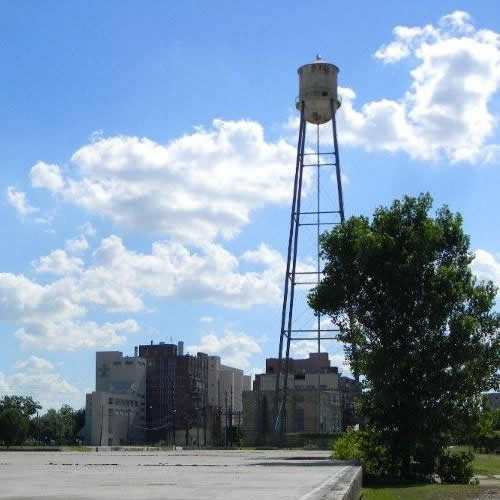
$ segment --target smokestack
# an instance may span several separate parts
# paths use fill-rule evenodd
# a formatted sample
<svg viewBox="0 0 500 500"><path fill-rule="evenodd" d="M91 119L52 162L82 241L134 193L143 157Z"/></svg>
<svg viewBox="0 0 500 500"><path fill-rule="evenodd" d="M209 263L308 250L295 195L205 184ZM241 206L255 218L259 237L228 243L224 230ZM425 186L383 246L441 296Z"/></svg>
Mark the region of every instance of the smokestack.
<svg viewBox="0 0 500 500"><path fill-rule="evenodd" d="M183 341L179 341L178 344L177 353L179 356L183 356L184 354L184 343Z"/></svg>
<svg viewBox="0 0 500 500"><path fill-rule="evenodd" d="M134 348L134 356L137 357L138 357L138 348L136 345Z"/></svg>
<svg viewBox="0 0 500 500"><path fill-rule="evenodd" d="M151 340L151 345L153 345L153 340Z"/></svg>

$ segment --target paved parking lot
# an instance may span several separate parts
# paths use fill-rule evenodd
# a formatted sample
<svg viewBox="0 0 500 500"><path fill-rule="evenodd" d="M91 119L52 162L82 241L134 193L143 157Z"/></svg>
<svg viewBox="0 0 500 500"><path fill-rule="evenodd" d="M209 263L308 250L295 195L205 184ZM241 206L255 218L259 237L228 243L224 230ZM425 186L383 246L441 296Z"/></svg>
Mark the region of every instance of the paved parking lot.
<svg viewBox="0 0 500 500"><path fill-rule="evenodd" d="M341 463L333 464L325 459L328 452L286 451L201 451L152 452L20 452L0 453L0 499L163 499L176 500L207 499L214 500L279 499L313 500L322 497L325 491L329 491L332 498L343 498L343 493L359 472L359 467Z"/></svg>

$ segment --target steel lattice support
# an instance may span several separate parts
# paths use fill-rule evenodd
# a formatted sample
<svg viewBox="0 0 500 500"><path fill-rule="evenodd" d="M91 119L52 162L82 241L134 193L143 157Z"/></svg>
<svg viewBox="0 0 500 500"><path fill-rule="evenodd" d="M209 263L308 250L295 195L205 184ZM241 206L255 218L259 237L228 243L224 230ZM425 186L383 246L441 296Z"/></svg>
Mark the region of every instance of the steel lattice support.
<svg viewBox="0 0 500 500"><path fill-rule="evenodd" d="M308 285L315 286L320 282L322 274L319 242L322 226L344 223L344 208L335 113L339 104L332 99L331 103L332 117L330 123L332 128L333 142L333 151L323 153L320 149L320 134L318 125L316 132L316 152L305 152L306 135L305 102L300 102L300 122L297 149L296 164L288 246L286 271L281 322L278 363L278 371L276 376L273 431L283 433L286 429L286 407L288 392L288 382L290 347L292 341L307 340L316 340L319 354L321 350L321 340L335 340L338 329L324 329L321 325L321 317L317 317L316 328L308 329L298 329L294 327L294 301L296 289L296 285ZM316 271L297 271L297 257L300 240L299 235L301 226L316 226L316 232L317 264ZM321 207L320 202L321 181L320 170L322 166L334 166L337 187L336 192L338 207ZM304 167L317 167L317 191L316 210L301 213L301 208ZM318 421L320 426L320 382L318 373ZM324 216L331 218L337 215L338 221L322 221ZM309 221L314 218L312 222L303 222L301 217L307 216ZM312 163L309 159L316 157L316 162Z"/></svg>

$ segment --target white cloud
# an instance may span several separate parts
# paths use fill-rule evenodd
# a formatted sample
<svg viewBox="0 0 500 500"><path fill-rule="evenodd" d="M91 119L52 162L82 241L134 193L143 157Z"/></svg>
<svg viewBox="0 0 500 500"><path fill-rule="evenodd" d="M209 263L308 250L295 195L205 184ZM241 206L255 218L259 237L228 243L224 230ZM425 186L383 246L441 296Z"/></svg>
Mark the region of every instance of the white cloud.
<svg viewBox="0 0 500 500"><path fill-rule="evenodd" d="M84 393L66 380L57 372L54 366L50 361L31 355L28 359L15 363L15 373L6 376L0 373L0 391L7 393L14 393L20 395L30 395L36 400L40 402L44 411L50 408L58 408L63 404L69 404L75 408L81 408L84 404Z"/></svg>
<svg viewBox="0 0 500 500"><path fill-rule="evenodd" d="M96 230L93 225L89 222L87 222L82 225L81 225L79 229L81 230L83 236L86 236L91 238L96 236Z"/></svg>
<svg viewBox="0 0 500 500"><path fill-rule="evenodd" d="M51 215L47 215L45 216L35 217L34 220L35 223L43 225L51 225L54 219L55 218Z"/></svg>
<svg viewBox="0 0 500 500"><path fill-rule="evenodd" d="M191 250L179 243L161 241L153 243L151 254L128 250L119 237L112 235L103 239L87 264L81 258L68 255L65 250L57 249L33 262L33 266L38 273L50 273L59 277L43 286L21 275L6 273L0 274L0 318L20 325L15 334L24 346L68 350L121 345L128 334L133 333L139 328L136 322L131 320L115 323L98 324L88 319L89 309L111 313L143 311L145 296L165 298L174 297L192 301L209 302L233 308L248 308L258 305L277 305L281 303L281 288L284 270L284 261L279 253L262 243L255 251L247 251L240 257L236 257L219 245L210 243L195 251ZM259 269L242 272L239 268L241 262L254 265Z"/></svg>
<svg viewBox="0 0 500 500"><path fill-rule="evenodd" d="M65 250L58 249L51 252L49 255L40 257L40 258L32 263L33 266L38 273L47 273L59 275L66 275L79 272L81 271L84 263L83 260L77 257L69 257Z"/></svg>
<svg viewBox="0 0 500 500"><path fill-rule="evenodd" d="M29 358L23 361L19 361L15 363L15 368L18 370L26 370L30 372L50 371L54 370L54 365L49 361L39 357L32 355Z"/></svg>
<svg viewBox="0 0 500 500"><path fill-rule="evenodd" d="M500 263L492 254L487 251L482 249L475 250L475 257L471 265L471 269L478 279L487 281L491 280L498 286L500 286Z"/></svg>
<svg viewBox="0 0 500 500"><path fill-rule="evenodd" d="M172 242L153 242L151 255L128 250L119 237L113 235L102 240L100 245L94 253L93 265L84 272L78 286L83 300L99 304L112 311L123 310L139 310L143 308L142 295L147 294L158 297L177 297L214 303L236 308L247 308L259 304L279 304L281 296L281 283L284 266L284 262L279 253L262 244L256 252L245 252L240 259L258 263L265 268L261 271L239 272L239 259L219 245L207 244L197 252L192 251L180 243Z"/></svg>
<svg viewBox="0 0 500 500"><path fill-rule="evenodd" d="M84 235L80 235L79 237L72 239L68 239L65 244L66 250L70 253L80 253L86 250L89 246L88 242Z"/></svg>
<svg viewBox="0 0 500 500"><path fill-rule="evenodd" d="M91 321L66 320L57 322L46 322L32 325L27 329L23 327L15 332L15 335L24 347L43 348L49 350L74 351L84 349L107 348L123 345L126 341L126 336L138 332L139 326L135 320L130 319L120 322L108 322L101 324Z"/></svg>
<svg viewBox="0 0 500 500"><path fill-rule="evenodd" d="M23 346L54 350L72 350L88 348L107 348L124 344L127 334L135 333L139 327L133 319L120 322L99 324L85 319L87 308L78 301L78 295L75 291L75 280L71 278L64 278L45 285L38 284L21 275L16 275L9 273L0 273L0 319L22 325L15 333Z"/></svg>
<svg viewBox="0 0 500 500"><path fill-rule="evenodd" d="M199 352L203 352L207 354L220 356L223 364L246 370L250 367L250 359L253 355L261 352L260 346L253 338L242 332L236 332L228 329L220 336L213 332L202 335L199 345L190 345L186 347L186 351L192 353Z"/></svg>
<svg viewBox="0 0 500 500"><path fill-rule="evenodd" d="M18 213L23 216L29 215L39 211L39 209L30 205L26 198L26 194L22 191L18 191L12 186L8 186L6 194L7 200L11 206L15 208Z"/></svg>
<svg viewBox="0 0 500 500"><path fill-rule="evenodd" d="M0 397L4 394L9 394L11 393L11 389L6 377L1 371L0 373Z"/></svg>
<svg viewBox="0 0 500 500"><path fill-rule="evenodd" d="M200 318L200 322L205 323L212 323L214 320L214 318L210 316L203 316Z"/></svg>
<svg viewBox="0 0 500 500"><path fill-rule="evenodd" d="M32 186L46 188L89 212L110 218L117 225L127 229L167 235L197 243L214 240L219 234L226 238L234 237L249 220L251 211L269 203L289 203L295 157L295 147L282 140L266 143L262 126L252 121L229 121L215 120L211 129L200 128L165 145L158 144L147 138L121 136L101 139L84 146L73 154L71 160L77 172L75 177L67 176L64 180L58 166L37 163L32 169Z"/></svg>
<svg viewBox="0 0 500 500"><path fill-rule="evenodd" d="M359 146L369 151L403 152L418 160L436 160L444 156L453 163L458 162L489 163L498 161L499 145L491 142L498 123L490 108L491 101L498 92L500 84L500 35L492 31L473 28L468 13L457 11L440 19L438 26L430 25L418 27L396 26L393 31L394 39L375 53L375 57L386 63L396 63L405 58L409 59L411 84L407 91L398 99L383 98L363 104L359 110L355 108L356 93L350 88L339 88L343 101L338 116L343 145Z"/></svg>
<svg viewBox="0 0 500 500"><path fill-rule="evenodd" d="M32 186L36 188L44 188L54 193L59 192L64 186L64 181L59 166L53 164L49 164L39 161L31 169L30 174Z"/></svg>

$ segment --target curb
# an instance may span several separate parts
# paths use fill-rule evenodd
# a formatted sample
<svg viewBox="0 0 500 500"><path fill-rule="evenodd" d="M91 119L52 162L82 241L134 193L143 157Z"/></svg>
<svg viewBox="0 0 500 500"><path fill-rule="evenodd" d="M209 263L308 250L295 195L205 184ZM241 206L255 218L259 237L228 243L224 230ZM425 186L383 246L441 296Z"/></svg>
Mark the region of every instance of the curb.
<svg viewBox="0 0 500 500"><path fill-rule="evenodd" d="M354 467L350 466L345 468L341 475L332 477L328 479L314 490L301 497L299 500L359 500L361 496L362 480L362 466Z"/></svg>

